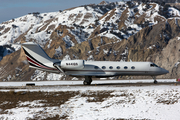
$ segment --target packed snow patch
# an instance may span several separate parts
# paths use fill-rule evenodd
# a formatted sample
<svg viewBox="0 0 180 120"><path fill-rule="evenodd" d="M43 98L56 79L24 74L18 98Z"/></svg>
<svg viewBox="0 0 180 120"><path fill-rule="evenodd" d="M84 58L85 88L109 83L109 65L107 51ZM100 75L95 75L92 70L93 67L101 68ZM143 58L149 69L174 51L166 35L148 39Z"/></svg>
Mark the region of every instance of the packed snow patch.
<svg viewBox="0 0 180 120"><path fill-rule="evenodd" d="M46 79L50 81L51 80L61 80L61 79L63 75L61 74L49 73L51 74L48 74Z"/></svg>
<svg viewBox="0 0 180 120"><path fill-rule="evenodd" d="M178 66L180 62L176 62L178 63L175 63L175 67L179 67Z"/></svg>
<svg viewBox="0 0 180 120"><path fill-rule="evenodd" d="M33 81L37 81L44 80L46 74L47 73L40 70L36 70L32 76L31 77L32 82Z"/></svg>
<svg viewBox="0 0 180 120"><path fill-rule="evenodd" d="M38 107L46 105L42 103L39 102L44 102L44 100L36 100L31 102L29 101L23 102L19 101L19 105L20 107L24 106L28 106L27 105L31 107Z"/></svg>
<svg viewBox="0 0 180 120"><path fill-rule="evenodd" d="M179 89L168 89L168 90L164 88L156 89L158 88L153 89L149 89L143 88L134 89L130 89L118 90L111 93L112 94L109 95L113 97L104 98L102 102L95 102L98 98L98 96L94 97L85 97L77 96L73 98L66 103L70 109L69 114L69 118L72 119L78 119L82 120L84 119L88 120L97 119L162 119L167 120L172 119L176 120L180 119L179 115L178 114L180 111L180 98ZM86 94L90 96L92 91L86 91L85 95ZM106 93L110 91L104 91ZM98 93L97 91L97 95L99 95Z"/></svg>

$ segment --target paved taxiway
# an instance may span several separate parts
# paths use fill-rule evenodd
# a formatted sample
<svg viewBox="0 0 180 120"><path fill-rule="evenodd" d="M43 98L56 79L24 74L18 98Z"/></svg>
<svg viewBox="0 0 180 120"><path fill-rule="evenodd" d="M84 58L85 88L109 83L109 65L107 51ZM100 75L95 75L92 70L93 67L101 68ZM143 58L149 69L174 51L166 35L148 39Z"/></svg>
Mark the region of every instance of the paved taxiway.
<svg viewBox="0 0 180 120"><path fill-rule="evenodd" d="M0 89L31 89L38 88L55 87L59 87L63 86L65 87L70 86L74 87L77 86L81 86L88 87L83 85L83 81L25 81L21 82L0 82ZM94 80L90 86L104 86L119 87L136 86L151 86L168 85L180 85L180 82L177 82L176 79L160 79L156 80L159 82L156 84L154 84L152 79L145 79L141 80ZM27 84L35 84L35 86L27 86Z"/></svg>

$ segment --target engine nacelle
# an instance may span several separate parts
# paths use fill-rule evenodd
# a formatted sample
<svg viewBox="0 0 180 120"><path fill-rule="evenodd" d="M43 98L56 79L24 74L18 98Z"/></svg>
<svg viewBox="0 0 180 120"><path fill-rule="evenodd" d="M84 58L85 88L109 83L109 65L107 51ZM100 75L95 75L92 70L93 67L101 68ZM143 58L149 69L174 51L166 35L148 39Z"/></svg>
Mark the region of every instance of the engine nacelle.
<svg viewBox="0 0 180 120"><path fill-rule="evenodd" d="M63 69L67 69L80 70L84 68L84 60L62 60L61 63L61 68Z"/></svg>

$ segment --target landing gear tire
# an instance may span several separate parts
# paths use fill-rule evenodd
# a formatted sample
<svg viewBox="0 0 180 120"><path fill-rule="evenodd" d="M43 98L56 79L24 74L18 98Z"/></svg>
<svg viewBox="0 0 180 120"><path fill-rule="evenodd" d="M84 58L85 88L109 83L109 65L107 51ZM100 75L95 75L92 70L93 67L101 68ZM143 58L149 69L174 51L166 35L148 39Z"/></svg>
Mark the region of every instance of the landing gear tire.
<svg viewBox="0 0 180 120"><path fill-rule="evenodd" d="M156 79L156 76L152 76L152 77L154 80L154 84L157 84L158 83Z"/></svg>
<svg viewBox="0 0 180 120"><path fill-rule="evenodd" d="M86 85L90 85L92 83L84 81L83 84Z"/></svg>
<svg viewBox="0 0 180 120"><path fill-rule="evenodd" d="M154 80L154 84L157 84L158 83L157 80Z"/></svg>
<svg viewBox="0 0 180 120"><path fill-rule="evenodd" d="M85 81L82 83L85 85L91 85L92 79L90 76L85 76Z"/></svg>

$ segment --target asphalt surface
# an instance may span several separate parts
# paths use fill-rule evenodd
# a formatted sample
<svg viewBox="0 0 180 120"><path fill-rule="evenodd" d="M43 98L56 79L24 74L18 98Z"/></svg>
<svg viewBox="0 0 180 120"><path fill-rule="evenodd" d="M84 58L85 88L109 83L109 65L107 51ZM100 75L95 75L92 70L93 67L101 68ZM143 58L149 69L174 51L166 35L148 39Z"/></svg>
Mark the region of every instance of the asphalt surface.
<svg viewBox="0 0 180 120"><path fill-rule="evenodd" d="M170 85L179 86L180 84L180 82L159 82L156 84L155 85L152 80L152 83L148 82L146 82L140 83L142 82L134 83L129 83L128 81L124 83L100 83L88 85L79 84L75 84L61 85L35 85L35 84L23 86L0 86L0 89L36 89L40 88L53 87L51 88L55 87L68 86L76 87L75 86L81 87L85 87L88 86L86 87L94 86L98 87L99 86L104 86L119 87L135 86L155 86L166 85ZM33 83L32 81L31 83ZM83 81L82 82L83 84Z"/></svg>

